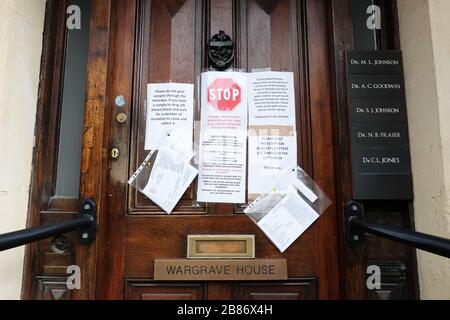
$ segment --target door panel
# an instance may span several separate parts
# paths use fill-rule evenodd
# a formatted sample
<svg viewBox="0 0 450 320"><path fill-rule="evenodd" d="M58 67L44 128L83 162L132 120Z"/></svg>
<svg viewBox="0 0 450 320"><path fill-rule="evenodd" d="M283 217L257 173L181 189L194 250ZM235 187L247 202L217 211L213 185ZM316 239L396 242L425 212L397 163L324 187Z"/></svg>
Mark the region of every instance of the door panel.
<svg viewBox="0 0 450 320"><path fill-rule="evenodd" d="M188 217L178 216L168 217L164 216L148 218L144 217L135 217L128 219L127 226L126 242L125 277L130 278L153 278L153 260L158 259L186 258L187 248L186 235L191 234L255 234L256 258L287 258L289 276L295 278L307 276L314 276L316 272L316 254L314 249L317 242L316 231L314 226L300 237L285 254L280 254L278 250L245 215L231 216L219 216L209 215Z"/></svg>
<svg viewBox="0 0 450 320"><path fill-rule="evenodd" d="M37 289L38 295L34 298L37 300L70 300L73 298L72 291L67 288L67 277L37 277L38 287L38 291Z"/></svg>
<svg viewBox="0 0 450 320"><path fill-rule="evenodd" d="M306 9L304 1L286 0L270 0L264 1L250 0L241 2L241 19L240 58L241 67L249 71L261 69L270 69L274 71L289 71L294 73L296 110L297 120L297 147L299 164L306 170L310 170L310 116L308 112L307 87L307 71L305 67L306 42L301 38L304 34L305 13Z"/></svg>
<svg viewBox="0 0 450 320"><path fill-rule="evenodd" d="M234 67L248 70L266 68L276 71L293 71L295 79L298 151L298 163L313 176L330 197L334 199L334 178L330 95L328 67L327 12L323 1L297 1L291 0L269 1L215 1L188 0L182 1L154 0L126 1L111 1L111 29L108 47L107 122L105 133L105 146L120 148L120 158L108 160L101 214L97 279L97 297L121 299L248 299L291 299L338 298L338 269L335 207L331 208L282 255L249 218L242 214L243 206L211 203L199 205L195 200L196 190L194 182L170 216L133 188L129 188L126 182L148 153L144 149L145 133L147 82L186 82L195 84L195 120L199 120L198 77L208 66L206 55L208 39L220 30L227 32L236 43L236 57ZM187 252L187 238L188 234L255 234L256 257L260 259L287 258L289 281L263 283L206 282L201 284L167 283L162 284L153 282L153 264L155 259L184 259ZM118 112L125 112L130 120L123 124L116 122ZM115 97L124 95L126 103L121 109L114 104Z"/></svg>
<svg viewBox="0 0 450 320"><path fill-rule="evenodd" d="M298 63L297 65L298 53L297 32L296 28L298 24L297 7L297 2L289 0L279 0L263 1L252 0L241 3L244 14L241 23L241 28L247 27L247 37L242 37L241 41L245 41L247 48L247 70L255 69L270 68L279 71L296 71L298 75Z"/></svg>
<svg viewBox="0 0 450 320"><path fill-rule="evenodd" d="M127 300L197 300L204 299L204 288L203 284L177 283L156 283L140 281L126 281L125 298Z"/></svg>
<svg viewBox="0 0 450 320"><path fill-rule="evenodd" d="M316 280L312 278L310 279L306 279L301 281L266 283L239 283L234 286L234 292L236 300L306 300L315 299L317 296Z"/></svg>
<svg viewBox="0 0 450 320"><path fill-rule="evenodd" d="M176 1L157 1L143 0L138 2L138 20L136 61L136 84L134 88L134 97L133 106L134 110L131 161L131 167L130 176L143 161L149 152L144 150L146 127L146 113L147 83L153 83L170 82L195 83L200 73L200 59L196 58L199 53L202 42L202 28L203 22L201 1L192 0ZM161 210L137 190L132 188L130 194L129 213L133 215L148 214L164 214ZM205 208L194 203L195 187L195 183L188 190L172 214L205 213ZM196 106L194 116L195 121L199 119L199 112Z"/></svg>

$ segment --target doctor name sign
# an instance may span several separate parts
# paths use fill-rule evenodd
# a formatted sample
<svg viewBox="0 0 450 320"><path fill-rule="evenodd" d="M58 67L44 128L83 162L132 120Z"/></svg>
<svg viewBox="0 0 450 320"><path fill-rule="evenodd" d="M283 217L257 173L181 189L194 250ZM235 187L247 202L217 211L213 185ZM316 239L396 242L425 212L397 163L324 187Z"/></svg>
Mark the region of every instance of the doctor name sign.
<svg viewBox="0 0 450 320"><path fill-rule="evenodd" d="M405 94L402 57L401 51L349 51L347 57L350 127L350 136L352 155L352 164L354 200L412 200L413 196L408 132L406 112Z"/></svg>

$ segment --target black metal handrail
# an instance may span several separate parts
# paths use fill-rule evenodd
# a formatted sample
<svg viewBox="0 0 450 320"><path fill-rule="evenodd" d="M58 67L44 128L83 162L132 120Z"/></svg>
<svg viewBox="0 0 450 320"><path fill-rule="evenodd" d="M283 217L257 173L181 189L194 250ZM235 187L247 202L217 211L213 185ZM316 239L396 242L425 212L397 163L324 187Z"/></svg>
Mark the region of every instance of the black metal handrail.
<svg viewBox="0 0 450 320"><path fill-rule="evenodd" d="M354 246L360 244L364 241L365 233L371 234L398 242L429 252L445 257L450 258L450 240L443 238L418 232L411 230L369 222L364 220L364 210L362 205L355 201L351 201L347 206L347 241Z"/></svg>
<svg viewBox="0 0 450 320"><path fill-rule="evenodd" d="M87 199L82 204L79 217L73 220L69 221L40 226L35 228L31 228L0 235L0 252L41 240L66 233L78 230L80 243L87 244L93 241L96 236L97 226L96 205L94 201Z"/></svg>

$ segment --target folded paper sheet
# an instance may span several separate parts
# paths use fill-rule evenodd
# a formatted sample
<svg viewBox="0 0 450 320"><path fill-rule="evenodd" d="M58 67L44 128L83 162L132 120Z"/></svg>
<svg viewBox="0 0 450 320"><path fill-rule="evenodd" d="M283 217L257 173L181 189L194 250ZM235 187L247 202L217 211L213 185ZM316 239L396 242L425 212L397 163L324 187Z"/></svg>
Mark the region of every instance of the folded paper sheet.
<svg viewBox="0 0 450 320"><path fill-rule="evenodd" d="M297 193L292 193L285 196L276 206L257 223L258 227L268 236L281 252L284 252L300 235L304 233L309 226L312 225L319 216Z"/></svg>
<svg viewBox="0 0 450 320"><path fill-rule="evenodd" d="M244 211L252 220L265 234L282 253L315 222L320 216L330 205L331 201L319 186L299 167L295 168L289 169L276 177L272 178L264 183L266 187L256 200L251 203Z"/></svg>
<svg viewBox="0 0 450 320"><path fill-rule="evenodd" d="M171 213L198 173L197 169L193 167L190 163L191 158L180 152L166 147L162 147L157 150L156 158L152 166L148 166L148 163L152 157L153 152L146 158L144 162L130 180L129 184L133 185L137 190L141 192L167 213Z"/></svg>

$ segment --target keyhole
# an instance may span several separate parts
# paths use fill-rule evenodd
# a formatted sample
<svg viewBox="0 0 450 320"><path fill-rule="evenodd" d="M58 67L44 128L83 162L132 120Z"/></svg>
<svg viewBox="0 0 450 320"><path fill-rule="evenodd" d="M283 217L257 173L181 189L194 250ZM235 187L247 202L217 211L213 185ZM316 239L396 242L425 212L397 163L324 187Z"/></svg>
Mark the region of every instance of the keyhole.
<svg viewBox="0 0 450 320"><path fill-rule="evenodd" d="M118 158L120 153L118 148L113 148L111 151L111 156L113 159L117 159Z"/></svg>

